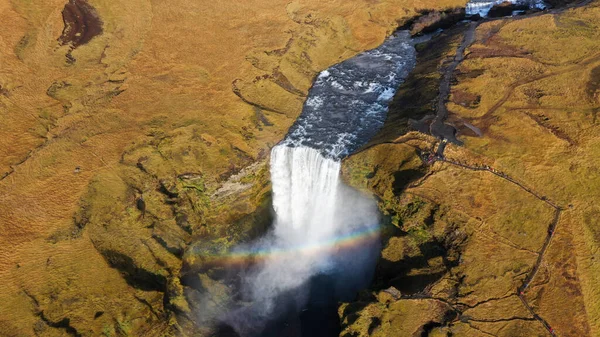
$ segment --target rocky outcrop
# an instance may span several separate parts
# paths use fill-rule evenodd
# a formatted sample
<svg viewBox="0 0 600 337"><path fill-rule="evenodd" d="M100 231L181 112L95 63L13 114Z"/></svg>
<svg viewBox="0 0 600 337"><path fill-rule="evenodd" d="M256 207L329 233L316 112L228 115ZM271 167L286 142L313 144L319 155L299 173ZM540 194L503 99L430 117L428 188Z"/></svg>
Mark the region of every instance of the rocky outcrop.
<svg viewBox="0 0 600 337"><path fill-rule="evenodd" d="M424 12L406 26L410 31L413 36L421 35L434 32L441 29L446 29L451 27L456 24L456 23L465 19L465 8L455 8L450 10L440 11L430 11Z"/></svg>
<svg viewBox="0 0 600 337"><path fill-rule="evenodd" d="M494 18L508 16L512 15L516 11L524 11L530 9L528 5L526 4L515 3L508 1L506 1L499 4L495 5L490 9L488 13L488 17Z"/></svg>
<svg viewBox="0 0 600 337"><path fill-rule="evenodd" d="M102 33L102 28L103 24L95 8L85 0L69 0L62 12L64 27L62 34L58 39L61 44L71 44L73 48L76 48L87 43L96 36Z"/></svg>
<svg viewBox="0 0 600 337"><path fill-rule="evenodd" d="M565 99L590 108L592 103L589 87L593 85L599 55L578 49L575 56L554 39L557 35L575 31L572 19L591 9L594 13L576 25L585 26L598 21L598 7L539 15L525 21L517 17L505 22L494 21L482 24L476 29L472 46L466 48L466 58L460 62L453 77L450 100L446 102L451 123L471 125L471 133L458 129L465 146L443 145L428 136L404 129L403 107L390 111L389 121L371 144L343 161L343 173L348 183L376 195L385 219L383 231L383 249L373 286L355 301L340 306L340 315L346 336L460 336L593 335L596 309L588 310L598 298L581 296L587 290L585 281L574 286L573 270L589 280L596 280L591 265L574 265L575 256L586 256L586 248L575 244L577 237L589 243L598 241L575 230L583 211L576 211L572 202L588 194L580 190L564 193L579 177L567 169L571 150L585 146L580 141L589 137L561 124L573 117L564 109ZM404 103L405 110L422 111L430 109L436 86L421 88L431 98L417 101L417 108L408 104L408 88L399 90L395 100ZM429 72L444 70L444 58L438 58L436 63L429 63ZM548 44L562 51L553 60L546 53ZM581 70L587 75L570 84L564 82ZM522 138L524 130L530 130L544 139ZM564 319L565 313L579 312L576 318ZM519 116L529 116L530 121L523 125ZM585 45L593 40L583 39L577 42ZM569 309L557 303L570 302ZM522 37L524 30L535 36ZM550 153L561 153L559 160Z"/></svg>

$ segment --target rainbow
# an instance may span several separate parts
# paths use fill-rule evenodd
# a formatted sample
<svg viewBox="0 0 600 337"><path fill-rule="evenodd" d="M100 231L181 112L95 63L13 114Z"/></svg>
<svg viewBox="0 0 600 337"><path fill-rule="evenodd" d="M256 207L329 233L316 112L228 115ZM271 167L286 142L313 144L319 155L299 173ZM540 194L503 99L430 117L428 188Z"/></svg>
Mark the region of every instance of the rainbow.
<svg viewBox="0 0 600 337"><path fill-rule="evenodd" d="M359 248L364 246L379 239L381 230L381 225L367 227L361 230L343 234L329 239L318 242L307 244L288 247L260 247L252 246L249 248L235 248L228 252L209 254L204 251L198 257L204 260L209 266L204 267L219 266L246 265L257 263L268 260L291 258L299 255L308 256L316 256L328 253L338 253Z"/></svg>

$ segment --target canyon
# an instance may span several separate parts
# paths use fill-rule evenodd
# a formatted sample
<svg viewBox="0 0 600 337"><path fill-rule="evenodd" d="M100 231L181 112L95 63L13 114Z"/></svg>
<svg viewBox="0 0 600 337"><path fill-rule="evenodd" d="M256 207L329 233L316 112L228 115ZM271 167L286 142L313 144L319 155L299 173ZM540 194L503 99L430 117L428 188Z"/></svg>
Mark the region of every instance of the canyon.
<svg viewBox="0 0 600 337"><path fill-rule="evenodd" d="M214 321L232 301L247 300L236 276L261 262L261 254L245 254L243 248L276 228L282 209L271 162L282 158L270 154L287 134L294 146L286 152L302 152L302 146L324 146L335 160L340 183L367 200L383 214L377 231L381 246L372 282L333 309L340 336L593 336L599 334L598 251L597 167L598 55L600 12L597 1L549 4L551 8L528 15L460 23L466 1L246 1L242 3L75 0L34 3L17 0L0 3L5 28L0 34L0 111L3 123L0 133L0 279L4 285L0 295L0 336L105 336L236 335L232 327ZM341 114L338 124L301 114L325 103L330 111L337 106L328 89L317 85L345 63L361 67L375 62L366 56L400 28L415 36L434 34L414 44L414 70L401 72L390 82L393 92L377 91L380 117L352 122ZM363 125L364 134L338 139L335 129ZM311 123L323 138L305 137L304 121ZM321 231L318 220L305 235Z"/></svg>

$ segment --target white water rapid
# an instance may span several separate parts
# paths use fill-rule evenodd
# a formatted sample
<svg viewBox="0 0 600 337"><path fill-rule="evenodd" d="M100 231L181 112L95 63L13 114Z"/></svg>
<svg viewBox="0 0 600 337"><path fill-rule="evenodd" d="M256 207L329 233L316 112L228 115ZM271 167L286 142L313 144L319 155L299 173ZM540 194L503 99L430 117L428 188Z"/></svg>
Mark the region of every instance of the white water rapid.
<svg viewBox="0 0 600 337"><path fill-rule="evenodd" d="M387 39L380 47L363 53L321 72L310 90L302 114L290 129L286 139L272 149L270 166L275 218L272 231L249 247L240 247L239 253L250 251L258 258L256 264L243 275L242 295L245 306L229 314L225 320L241 336L281 336L291 316L301 320L302 332L315 328L319 335L336 335L335 330L324 334L321 317L334 315L328 322L338 320L337 303L343 300L352 300L358 291L367 287L373 275L380 247L378 232L379 224L379 213L375 200L345 185L340 178L341 160L365 144L384 124L388 105L398 87L416 63L416 53L408 31L400 31ZM281 329L272 327L281 319L286 320Z"/></svg>
<svg viewBox="0 0 600 337"><path fill-rule="evenodd" d="M374 253L373 247L378 247L376 231L379 221L378 211L374 200L344 185L340 179L340 162L323 156L318 150L303 146L293 147L282 144L273 148L271 155L271 175L273 194L273 206L276 214L273 232L261 245L271 253L254 276L250 278L252 298L262 303L266 312L272 311L272 300L279 295L302 285L313 275L324 274L343 274L347 271L353 271L352 280L345 280L344 289L350 284L361 284L368 280L372 272ZM355 248L362 249L362 254L354 254ZM350 256L353 264L348 270ZM340 295L346 290L339 288ZM356 247L357 243L364 246Z"/></svg>
<svg viewBox="0 0 600 337"><path fill-rule="evenodd" d="M530 8L535 8L543 10L546 6L543 0L471 0L466 6L466 15L479 15L486 18L491 8L504 2L509 2L515 4L528 6Z"/></svg>
<svg viewBox="0 0 600 337"><path fill-rule="evenodd" d="M326 158L317 150L306 147L289 147L284 144L274 147L271 153L271 168L273 195L273 206L276 213L276 219L275 234L279 237L293 241L305 240L311 242L329 238L336 229L328 224L333 224L336 208L336 198L338 193L340 162ZM303 242L288 242L292 244L303 244Z"/></svg>

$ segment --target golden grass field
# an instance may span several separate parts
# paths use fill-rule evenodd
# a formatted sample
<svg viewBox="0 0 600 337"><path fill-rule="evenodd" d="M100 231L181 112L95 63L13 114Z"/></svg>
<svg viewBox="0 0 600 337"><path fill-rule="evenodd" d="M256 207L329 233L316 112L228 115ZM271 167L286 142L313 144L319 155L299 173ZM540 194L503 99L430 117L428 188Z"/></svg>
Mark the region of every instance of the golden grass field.
<svg viewBox="0 0 600 337"><path fill-rule="evenodd" d="M0 0L0 121L0 285L0 336L61 336L66 334L88 336L160 336L187 333L181 328L195 325L178 278L183 252L191 242L220 239L231 243L250 234L256 220L252 214L268 202L268 181L264 162L270 147L281 139L299 112L313 77L318 71L378 44L401 23L422 9L464 6L465 0L300 1L256 0L225 3L221 1L64 0L60 1ZM77 26L66 27L77 43L63 43L63 11L67 3L90 21L101 22L101 33ZM147 208L144 217L135 205L142 195Z"/></svg>
<svg viewBox="0 0 600 337"><path fill-rule="evenodd" d="M522 19L504 19L483 23L476 28L476 42L467 49L466 60L459 65L448 104L449 120L457 126L464 147L449 145L444 153L448 160L471 166L489 166L532 190L539 198L503 178L488 171L473 171L443 161L426 167L417 155L417 151L430 151L437 143L432 137L411 133L395 138L394 123L382 131L379 142L346 160L344 174L351 184L376 194L390 224L378 273L382 275L396 274L397 279L407 279L414 274L429 275L431 280L419 289L421 298L410 298L414 289L401 289L403 283L384 277L374 289L372 294L340 308L346 335L409 336L423 332L428 322L427 336L540 336L551 336L546 328L528 312L516 293L535 263L555 213L549 202L562 209L554 234L540 264L539 269L523 296L537 314L547 321L557 336L596 336L600 334L599 252L600 240L598 229L600 190L597 113L600 109L599 83L600 55L600 7L597 1L583 7ZM483 136L478 137L460 127L466 121L482 130ZM447 257L444 267L436 258L440 253L430 249L432 244ZM398 295L390 301L389 285L399 289L404 298ZM399 91L396 101L404 99L408 88ZM419 262L406 266L406 260ZM408 320L419 324L400 324Z"/></svg>
<svg viewBox="0 0 600 337"><path fill-rule="evenodd" d="M270 190L267 163L269 148L279 141L299 114L314 76L325 68L381 43L394 29L423 9L464 7L465 0L279 1L252 0L229 3L214 1L70 0L56 1L0 0L0 121L0 332L0 336L136 336L211 335L197 323L186 284L180 280L181 271L202 262L186 251L205 242L225 248L258 234L269 220ZM457 28L424 53L416 74L398 93L388 122L371 147L345 160L343 173L349 183L377 196L386 220L382 256L372 289L339 309L345 336L409 336L425 332L430 336L549 336L547 330L528 312L514 292L534 265L555 213L549 204L491 172L470 170L441 161L425 167L416 150L429 151L437 142L431 137L406 131L405 118L430 112L442 68L453 55L465 29ZM560 336L600 336L600 221L600 185L597 114L600 110L600 8L597 1L583 7L519 20L502 19L480 24L464 61L459 65L447 106L465 146L447 146L446 158L470 165L486 165L500 171L562 208L555 234L524 297ZM72 36L80 43L61 43L65 24L61 15L67 3L101 24L101 32L84 30ZM481 138L465 131L465 121L483 130ZM141 196L145 201L145 212L136 208ZM227 292L222 285L214 284L215 293Z"/></svg>

